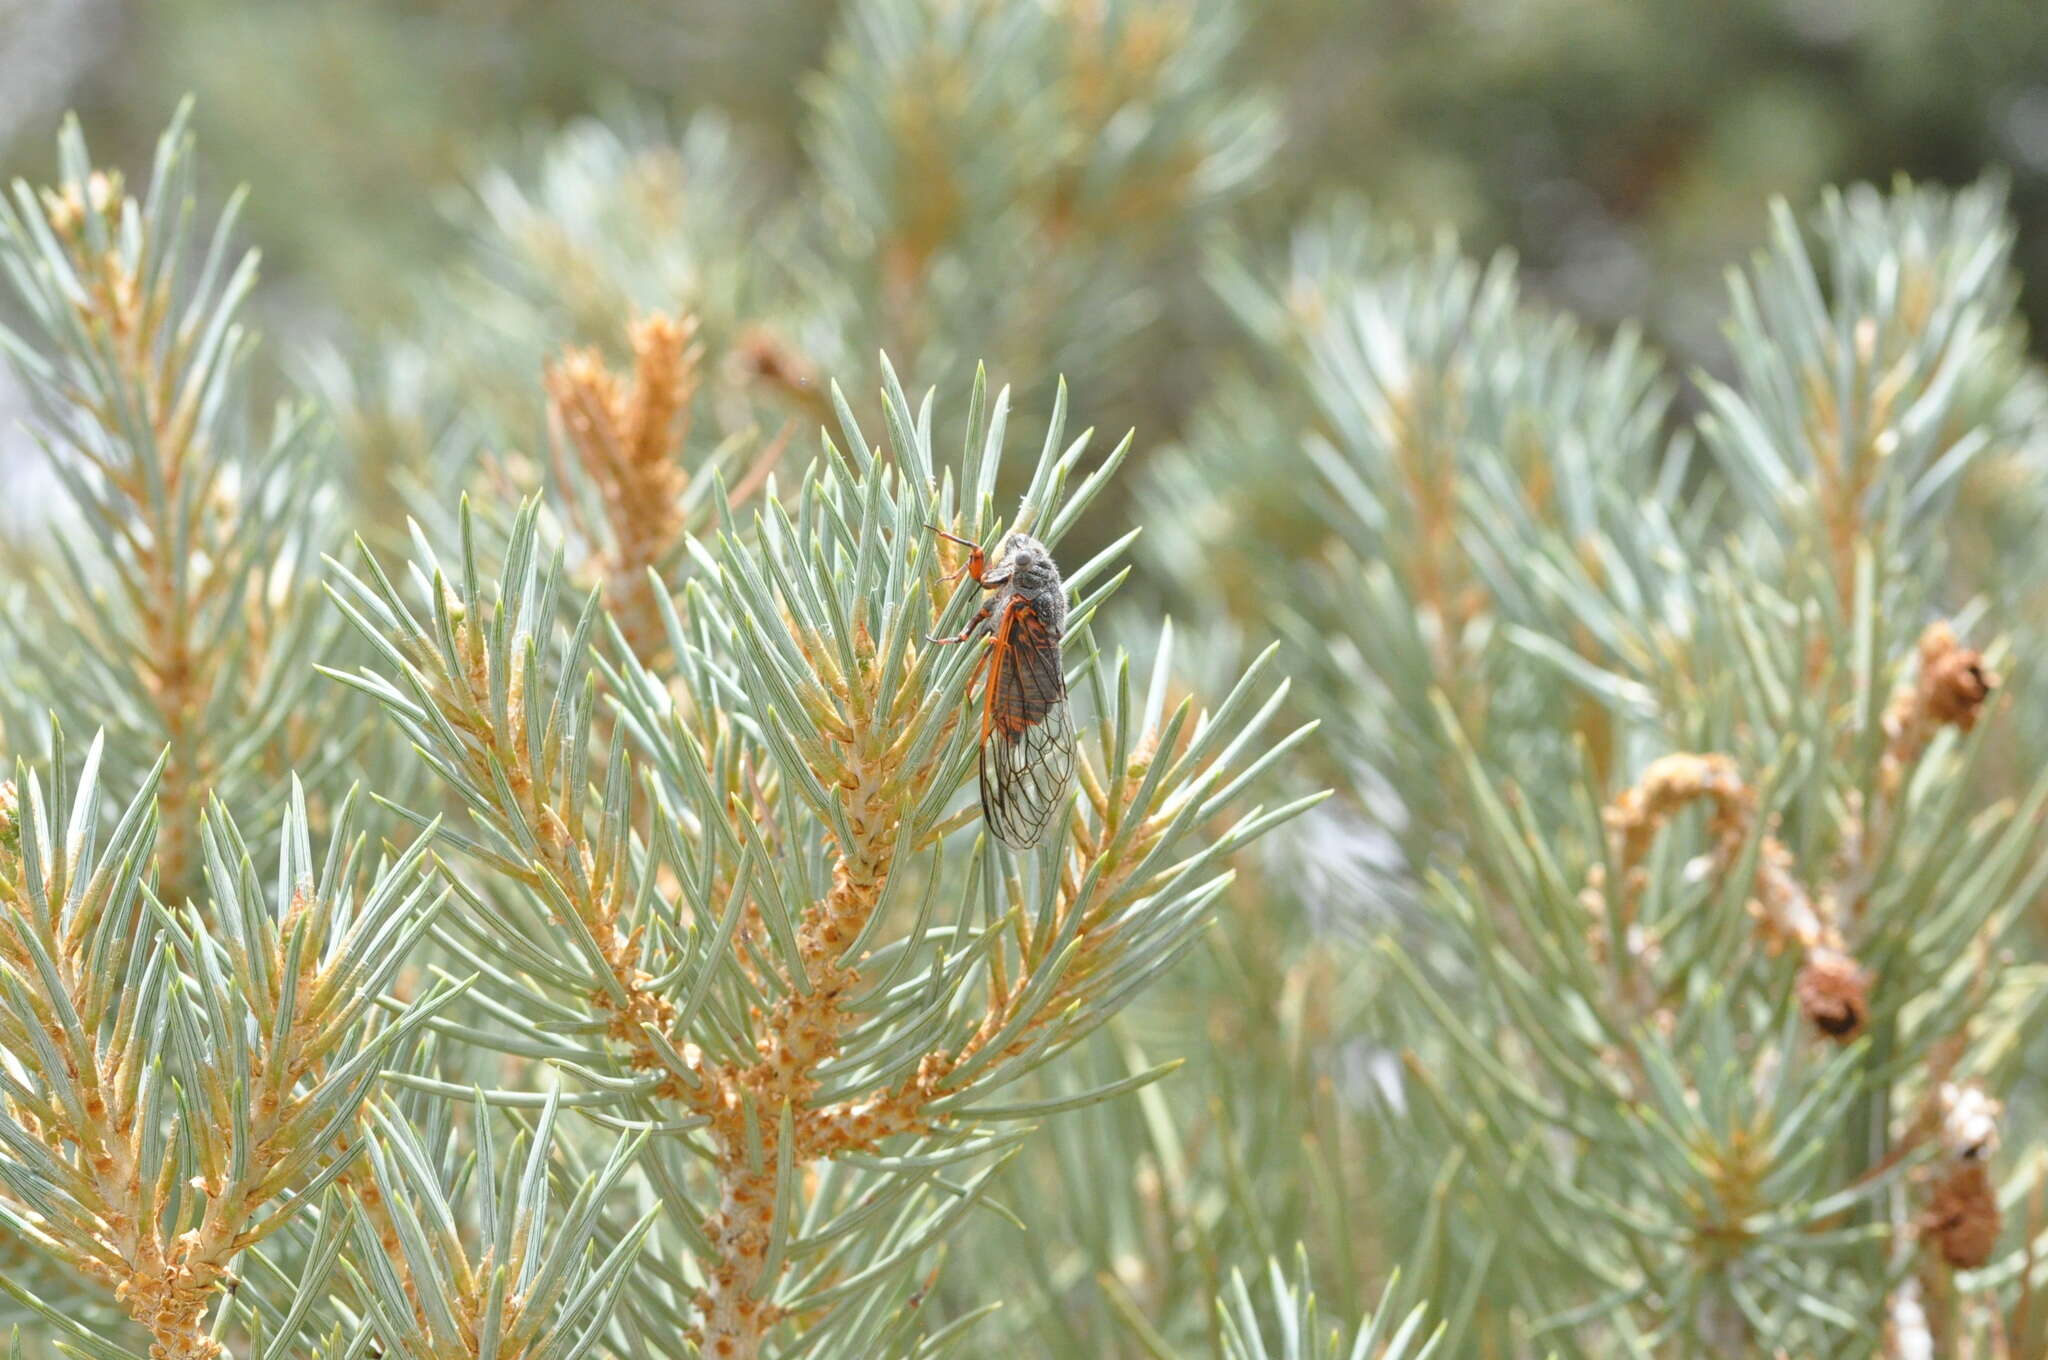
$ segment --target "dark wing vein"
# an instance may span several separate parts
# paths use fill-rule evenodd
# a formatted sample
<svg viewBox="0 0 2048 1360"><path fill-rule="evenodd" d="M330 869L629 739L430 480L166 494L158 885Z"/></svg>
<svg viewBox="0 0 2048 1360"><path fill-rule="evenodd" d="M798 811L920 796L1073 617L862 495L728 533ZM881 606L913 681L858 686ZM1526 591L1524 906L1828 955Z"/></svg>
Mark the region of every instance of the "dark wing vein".
<svg viewBox="0 0 2048 1360"><path fill-rule="evenodd" d="M1020 597L1010 599L996 627L988 677L980 758L980 792L985 821L1000 841L1014 848L1028 848L1040 842L1061 804L1074 771L1074 736L1069 717L1059 636L1028 601Z"/></svg>

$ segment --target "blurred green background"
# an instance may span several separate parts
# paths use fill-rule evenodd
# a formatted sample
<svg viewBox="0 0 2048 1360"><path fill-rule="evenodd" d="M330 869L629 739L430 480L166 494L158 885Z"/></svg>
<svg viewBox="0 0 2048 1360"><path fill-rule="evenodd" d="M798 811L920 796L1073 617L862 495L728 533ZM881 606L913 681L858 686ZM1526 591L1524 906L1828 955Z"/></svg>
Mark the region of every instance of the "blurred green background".
<svg viewBox="0 0 2048 1360"><path fill-rule="evenodd" d="M1531 289L1597 323L1640 317L1654 340L1686 361L1717 365L1721 272L1762 238L1769 195L1807 203L1821 185L1895 174L1959 184L1991 170L2009 177L2029 308L2048 305L2048 8L2029 0L1741 0L1709 6L1669 0L1276 0L1242 9L1243 35L1222 69L1239 89L1261 93L1281 111L1281 142L1228 216L1265 235L1332 191L1361 190L1386 217L1457 229L1470 251L1512 246ZM256 184L247 232L266 252L267 327L290 350L309 337L350 338L406 322L424 280L461 248L461 199L486 164L511 159L575 115L630 107L682 114L709 106L730 116L756 183L796 185L805 163L812 94L846 15L834 0L652 0L232 3L225 0L0 0L0 160L10 175L45 176L55 121L67 107L80 111L102 156L136 165L181 94L191 91L211 188ZM1176 435L1200 394L1163 371L1141 395L1141 448ZM1194 323L1210 305L1196 271L1182 272Z"/></svg>

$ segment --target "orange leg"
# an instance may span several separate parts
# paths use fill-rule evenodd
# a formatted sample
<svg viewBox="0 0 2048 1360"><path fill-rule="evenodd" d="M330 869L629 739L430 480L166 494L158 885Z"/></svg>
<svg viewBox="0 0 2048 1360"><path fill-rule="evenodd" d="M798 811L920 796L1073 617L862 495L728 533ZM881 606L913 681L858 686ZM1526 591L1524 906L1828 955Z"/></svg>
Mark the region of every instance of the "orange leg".
<svg viewBox="0 0 2048 1360"><path fill-rule="evenodd" d="M969 640L989 617L995 600L991 598L985 602L961 633L948 637L940 637L928 635L928 642L943 645L958 643Z"/></svg>
<svg viewBox="0 0 2048 1360"><path fill-rule="evenodd" d="M957 580L963 573L969 576L979 585L988 585L985 581L986 561L984 552L979 545L972 540L958 536L928 523L927 528L942 538L970 549L969 557L960 569L950 574L946 579Z"/></svg>

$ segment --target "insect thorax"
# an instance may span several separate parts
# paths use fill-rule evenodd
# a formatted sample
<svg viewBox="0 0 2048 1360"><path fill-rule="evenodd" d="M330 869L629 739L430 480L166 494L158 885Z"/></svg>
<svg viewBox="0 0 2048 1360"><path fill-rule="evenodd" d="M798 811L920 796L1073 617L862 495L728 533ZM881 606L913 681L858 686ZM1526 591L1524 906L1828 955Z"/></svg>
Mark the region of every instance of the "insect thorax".
<svg viewBox="0 0 2048 1360"><path fill-rule="evenodd" d="M1047 549L1036 538L1019 534L1010 539L1001 566L1010 573L1005 583L1008 589L1025 600L1056 632L1064 628L1066 601L1059 571Z"/></svg>

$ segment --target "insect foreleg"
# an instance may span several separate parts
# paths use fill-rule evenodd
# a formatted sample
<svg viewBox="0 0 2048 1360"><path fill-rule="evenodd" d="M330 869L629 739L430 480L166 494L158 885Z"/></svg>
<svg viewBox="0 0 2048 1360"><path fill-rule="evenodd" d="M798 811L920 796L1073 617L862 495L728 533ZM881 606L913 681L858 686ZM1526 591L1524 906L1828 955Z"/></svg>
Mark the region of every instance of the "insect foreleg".
<svg viewBox="0 0 2048 1360"><path fill-rule="evenodd" d="M986 589L996 583L986 579L986 561L984 552L976 541L961 537L939 528L935 525L927 524L927 528L942 538L970 549L969 556L960 568L944 576L947 581L957 581L964 573Z"/></svg>
<svg viewBox="0 0 2048 1360"><path fill-rule="evenodd" d="M948 637L928 636L928 642L941 645L955 644L969 640L989 618L995 601L991 597L980 608L963 631L956 635Z"/></svg>

